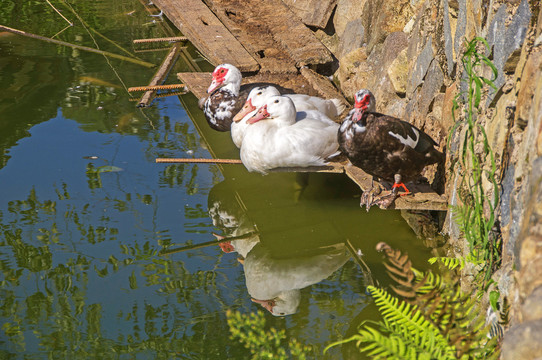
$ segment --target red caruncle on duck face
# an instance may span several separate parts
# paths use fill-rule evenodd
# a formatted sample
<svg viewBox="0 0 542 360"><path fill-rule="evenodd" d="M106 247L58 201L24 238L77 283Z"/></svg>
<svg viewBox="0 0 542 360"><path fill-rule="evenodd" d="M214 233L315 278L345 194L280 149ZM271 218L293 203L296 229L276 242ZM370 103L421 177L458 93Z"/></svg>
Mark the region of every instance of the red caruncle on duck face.
<svg viewBox="0 0 542 360"><path fill-rule="evenodd" d="M228 73L228 69L223 67L218 67L220 68L215 69L212 74L213 80L218 81L224 81L224 79L227 73Z"/></svg>
<svg viewBox="0 0 542 360"><path fill-rule="evenodd" d="M228 73L229 69L228 69L224 67L218 67L213 71L212 76L212 81L207 91L209 93L211 93L220 87L221 87L225 80L225 78Z"/></svg>
<svg viewBox="0 0 542 360"><path fill-rule="evenodd" d="M352 120L355 124L356 123L360 120L365 110L366 112L370 105L371 99L371 94L367 92L363 91L360 91L355 94L355 100L354 111L352 115Z"/></svg>

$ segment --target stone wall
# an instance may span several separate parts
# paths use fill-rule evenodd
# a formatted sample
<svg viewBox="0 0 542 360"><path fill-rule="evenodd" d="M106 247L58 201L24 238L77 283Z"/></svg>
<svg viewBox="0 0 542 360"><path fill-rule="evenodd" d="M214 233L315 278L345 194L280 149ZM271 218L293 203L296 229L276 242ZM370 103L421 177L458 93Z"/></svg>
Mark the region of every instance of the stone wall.
<svg viewBox="0 0 542 360"><path fill-rule="evenodd" d="M494 151L502 184L498 218L503 240L503 264L494 277L499 291L511 304L511 323L504 337L503 359L530 359L542 356L542 343L536 339L542 337L542 219L542 14L539 0L337 0L337 6L328 29L315 31L317 35L339 61L333 80L350 100L359 88L369 88L377 98L377 111L399 117L416 125L432 136L447 153L447 165L442 182L431 168L425 175L437 190L445 191L452 205L456 200L456 180L450 168L450 159L457 156L459 141L457 135L449 150L445 146L448 133L454 122L451 112L453 98L466 88L461 79L464 74L461 58L467 41L477 36L487 39L490 49L489 56L497 68L499 74L495 82L499 90L484 93L482 112L477 121L483 124L491 147ZM450 235L450 252L464 254L467 249L454 222L449 220L444 230Z"/></svg>

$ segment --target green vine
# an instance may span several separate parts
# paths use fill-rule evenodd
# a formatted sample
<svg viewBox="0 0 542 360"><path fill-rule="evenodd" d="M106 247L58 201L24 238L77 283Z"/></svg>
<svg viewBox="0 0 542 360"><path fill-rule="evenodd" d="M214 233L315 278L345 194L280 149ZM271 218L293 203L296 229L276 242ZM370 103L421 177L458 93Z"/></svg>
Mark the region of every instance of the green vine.
<svg viewBox="0 0 542 360"><path fill-rule="evenodd" d="M487 50L488 45L485 39L477 37L468 43L462 61L466 76L462 81L466 81L468 90L457 95L453 102L452 115L456 120L456 111L464 104L464 116L462 120L457 120L451 131L449 141L457 129L462 129L461 150L458 161L461 175L458 191L459 204L453 207L455 221L462 231L469 244L470 258L483 261L484 265L484 282L487 283L500 262L500 241L498 237L492 235L492 229L495 224L496 217L495 213L499 202L499 187L497 182L496 165L494 154L488 142L487 136L483 125L476 121L481 109L482 92L485 85L497 90L493 82L497 77L498 73L496 68L490 60L478 50L482 43ZM488 67L492 73L492 80L480 75ZM488 194L484 184L488 182L492 185L492 195ZM489 158L489 166L483 166Z"/></svg>

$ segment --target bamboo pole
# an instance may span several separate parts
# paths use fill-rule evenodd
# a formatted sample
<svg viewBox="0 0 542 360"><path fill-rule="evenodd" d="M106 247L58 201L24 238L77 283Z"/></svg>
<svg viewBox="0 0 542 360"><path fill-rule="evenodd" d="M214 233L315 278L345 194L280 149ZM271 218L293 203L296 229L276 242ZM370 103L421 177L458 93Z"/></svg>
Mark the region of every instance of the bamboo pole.
<svg viewBox="0 0 542 360"><path fill-rule="evenodd" d="M167 255L175 253L207 247L220 244L221 243L236 240L242 239L246 239L258 234L256 231L252 231L241 235L229 237L219 240L214 240L198 244L184 246L184 247L175 248L171 249L167 249L159 251L159 255Z"/></svg>
<svg viewBox="0 0 542 360"><path fill-rule="evenodd" d="M184 84L171 84L169 85L160 85L146 86L132 87L128 88L128 92L145 91L167 90L172 90L182 88L186 87L185 86Z"/></svg>
<svg viewBox="0 0 542 360"><path fill-rule="evenodd" d="M228 164L242 164L242 161L239 159L217 159L195 158L156 158L155 161L157 163L205 163Z"/></svg>
<svg viewBox="0 0 542 360"><path fill-rule="evenodd" d="M49 38L42 36L29 33L2 25L0 25L0 31L5 31L27 37L48 42L81 50L95 53L110 57L119 59L125 61L131 62L142 66L150 68L155 67L155 64L121 55L112 53L105 51L92 48L84 46L73 44L59 40Z"/></svg>
<svg viewBox="0 0 542 360"><path fill-rule="evenodd" d="M134 45L135 44L145 43L160 42L178 42L187 41L187 37L181 36L177 36L179 37L171 37L159 38L141 39L137 39L133 40Z"/></svg>

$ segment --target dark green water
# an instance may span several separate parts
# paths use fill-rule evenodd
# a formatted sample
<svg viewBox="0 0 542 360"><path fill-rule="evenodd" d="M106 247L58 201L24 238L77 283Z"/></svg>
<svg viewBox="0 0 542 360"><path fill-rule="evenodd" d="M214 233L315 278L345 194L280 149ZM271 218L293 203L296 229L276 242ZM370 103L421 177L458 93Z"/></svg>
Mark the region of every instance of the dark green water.
<svg viewBox="0 0 542 360"><path fill-rule="evenodd" d="M383 240L410 253L418 268L424 268L430 253L397 211L359 210L359 190L343 175L277 173L264 176L249 173L240 165L167 165L154 162L159 157L239 157L228 133L217 133L207 128L193 96L161 98L144 111L136 108L125 88L147 84L155 70L130 63L0 32L0 253L0 358L60 358L185 359L249 358L249 352L230 338L225 313L229 309L247 312L264 311L268 323L305 343L317 346L320 353L327 344L352 333L361 320L377 316L364 290L368 280L350 256L332 257L348 238L362 252L375 280L384 285L389 283L374 245ZM133 39L168 36L161 23L155 23L138 0L114 1L70 1L75 13L59 1L51 1L75 25L56 37L62 40L123 54L117 44L134 55ZM0 0L0 24L51 38L67 24L47 3ZM224 253L218 245L163 256L158 251L213 240L213 233L229 236L253 230L258 231L243 266L237 260L238 253ZM294 294L294 301L288 304L290 315L275 317L250 300L255 293L278 294L285 289ZM167 52L137 52L143 60L159 64ZM211 69L192 47L188 50L203 70ZM321 358L342 358L345 352L337 347ZM174 72L189 71L190 65L180 60ZM257 284L247 288L247 279ZM74 13L86 22L86 29ZM332 262L322 261L326 253ZM174 75L167 82L176 83Z"/></svg>

